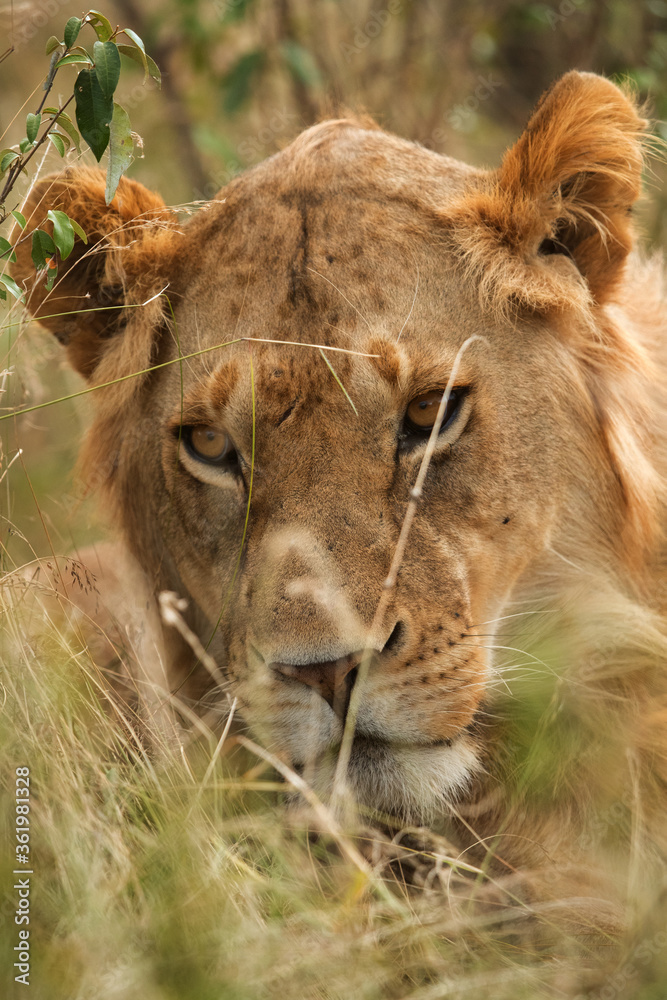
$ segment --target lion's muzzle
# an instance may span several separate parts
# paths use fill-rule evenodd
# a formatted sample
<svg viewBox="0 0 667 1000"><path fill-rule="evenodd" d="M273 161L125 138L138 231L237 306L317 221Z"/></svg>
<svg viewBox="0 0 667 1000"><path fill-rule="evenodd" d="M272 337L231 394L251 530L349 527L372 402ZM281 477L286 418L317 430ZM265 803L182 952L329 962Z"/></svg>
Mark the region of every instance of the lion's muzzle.
<svg viewBox="0 0 667 1000"><path fill-rule="evenodd" d="M277 662L270 663L269 667L277 673L300 682L318 693L327 703L341 720L345 719L352 691L363 653L357 653L332 661L300 665Z"/></svg>

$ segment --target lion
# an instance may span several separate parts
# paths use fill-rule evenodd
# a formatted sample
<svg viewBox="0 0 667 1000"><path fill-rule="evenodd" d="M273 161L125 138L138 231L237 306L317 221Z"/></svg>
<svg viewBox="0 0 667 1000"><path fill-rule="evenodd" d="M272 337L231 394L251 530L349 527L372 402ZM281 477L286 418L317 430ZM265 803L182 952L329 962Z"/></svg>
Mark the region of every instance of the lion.
<svg viewBox="0 0 667 1000"><path fill-rule="evenodd" d="M95 415L79 463L121 539L79 556L97 580L95 607L73 582L67 597L112 640L109 658L130 645L124 624L152 616L154 632L145 683L196 705L234 704L252 735L323 798L345 789L371 818L455 831L462 854L512 872L550 868L571 879L571 896L593 898L601 857L630 858L635 871L665 854L664 797L667 774L664 604L664 304L661 263L638 254L632 210L639 195L648 126L631 94L595 74L570 72L551 86L497 169L477 169L390 134L366 119L343 118L316 123L280 152L233 180L186 223L140 183L124 178L108 207L101 172L77 167L35 183L25 210L31 229L45 224L47 208L65 210L88 233L59 268L52 293L34 275L28 240L20 241L15 274L27 290L29 310L62 342L69 362L94 389ZM516 730L526 690L516 679L551 683L533 729ZM159 595L176 593L166 625L158 616ZM548 767L529 751L547 733ZM552 661L544 658L549 641L560 643ZM600 821L616 805L619 819Z"/></svg>

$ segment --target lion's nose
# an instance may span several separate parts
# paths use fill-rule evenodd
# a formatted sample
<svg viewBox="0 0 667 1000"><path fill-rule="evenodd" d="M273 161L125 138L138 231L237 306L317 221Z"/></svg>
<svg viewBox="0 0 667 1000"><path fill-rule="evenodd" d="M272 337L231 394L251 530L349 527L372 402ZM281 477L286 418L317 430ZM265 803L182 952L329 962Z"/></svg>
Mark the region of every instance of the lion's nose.
<svg viewBox="0 0 667 1000"><path fill-rule="evenodd" d="M275 672L300 682L316 691L326 701L341 720L345 720L352 691L361 659L361 653L354 653L333 661L299 665L272 661L269 665Z"/></svg>

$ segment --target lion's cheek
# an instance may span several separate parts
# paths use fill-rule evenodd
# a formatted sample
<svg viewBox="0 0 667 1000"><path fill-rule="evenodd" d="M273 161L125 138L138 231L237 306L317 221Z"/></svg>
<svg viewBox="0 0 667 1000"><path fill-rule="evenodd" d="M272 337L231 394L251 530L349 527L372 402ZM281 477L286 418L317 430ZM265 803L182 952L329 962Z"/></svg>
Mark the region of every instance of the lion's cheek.
<svg viewBox="0 0 667 1000"><path fill-rule="evenodd" d="M419 668L399 666L388 675L370 676L359 713L359 727L365 731L383 733L393 740L408 743L452 741L471 723L487 690L489 674L486 651L481 650L468 654L467 663L460 665L456 658L443 656L427 665L419 664Z"/></svg>

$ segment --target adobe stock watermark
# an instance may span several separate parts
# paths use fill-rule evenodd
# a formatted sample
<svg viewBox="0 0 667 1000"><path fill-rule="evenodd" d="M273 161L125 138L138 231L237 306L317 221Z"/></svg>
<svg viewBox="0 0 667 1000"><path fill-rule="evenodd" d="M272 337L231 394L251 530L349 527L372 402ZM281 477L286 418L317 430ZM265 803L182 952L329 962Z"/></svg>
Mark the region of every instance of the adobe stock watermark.
<svg viewBox="0 0 667 1000"><path fill-rule="evenodd" d="M593 993L581 994L576 995L572 1000L617 1000L621 997L630 997L629 989L640 973L642 967L647 967L653 958L664 950L667 945L667 931L659 931L649 939L639 943L630 954L625 962L606 981L603 987Z"/></svg>
<svg viewBox="0 0 667 1000"><path fill-rule="evenodd" d="M123 92L119 98L123 108L128 111L132 111L142 104L152 92L152 88L148 88L143 84L136 84L128 92Z"/></svg>
<svg viewBox="0 0 667 1000"><path fill-rule="evenodd" d="M446 120L451 128L462 131L469 130L474 123L477 110L486 101L499 89L504 86L504 82L490 73L485 76L479 75L474 89L466 98L447 113ZM446 130L437 127L432 134L432 139L437 142L446 138Z"/></svg>
<svg viewBox="0 0 667 1000"><path fill-rule="evenodd" d="M253 158L259 155L263 155L268 147L280 136L289 132L299 120L297 115L284 109L277 109L270 114L265 124L256 134L241 141L236 148L236 153L239 159L229 160L224 167L214 172L211 176L211 180L205 185L204 190L197 189L193 190L193 199L197 201L209 201L216 195L219 190L245 170Z"/></svg>
<svg viewBox="0 0 667 1000"><path fill-rule="evenodd" d="M15 768L15 825L16 843L14 849L14 884L15 900L14 923L17 928L17 941L13 948L15 960L13 964L16 982L26 986L30 986L30 902L32 867L30 855L30 772L27 766Z"/></svg>
<svg viewBox="0 0 667 1000"><path fill-rule="evenodd" d="M579 12L586 8L587 4L587 0L562 0L557 8L544 8L542 12L548 25L555 30L559 24L566 20L574 14Z"/></svg>
<svg viewBox="0 0 667 1000"><path fill-rule="evenodd" d="M625 792L620 798L595 815L584 832L578 837L578 845L582 851L590 851L600 846L610 830L628 823L633 806L632 798L630 792Z"/></svg>
<svg viewBox="0 0 667 1000"><path fill-rule="evenodd" d="M385 9L371 12L366 22L355 29L352 44L340 41L340 50L348 65L354 57L364 51L370 43L380 35L392 17L401 13L404 8L404 0L390 0Z"/></svg>
<svg viewBox="0 0 667 1000"><path fill-rule="evenodd" d="M47 25L51 19L61 12L62 8L72 6L70 0L44 0L27 14L15 13L13 29L9 31L7 41L8 46L16 50L31 42L39 30Z"/></svg>
<svg viewBox="0 0 667 1000"><path fill-rule="evenodd" d="M248 0L214 0L213 7L219 20L223 21L233 12L243 8L246 4Z"/></svg>

